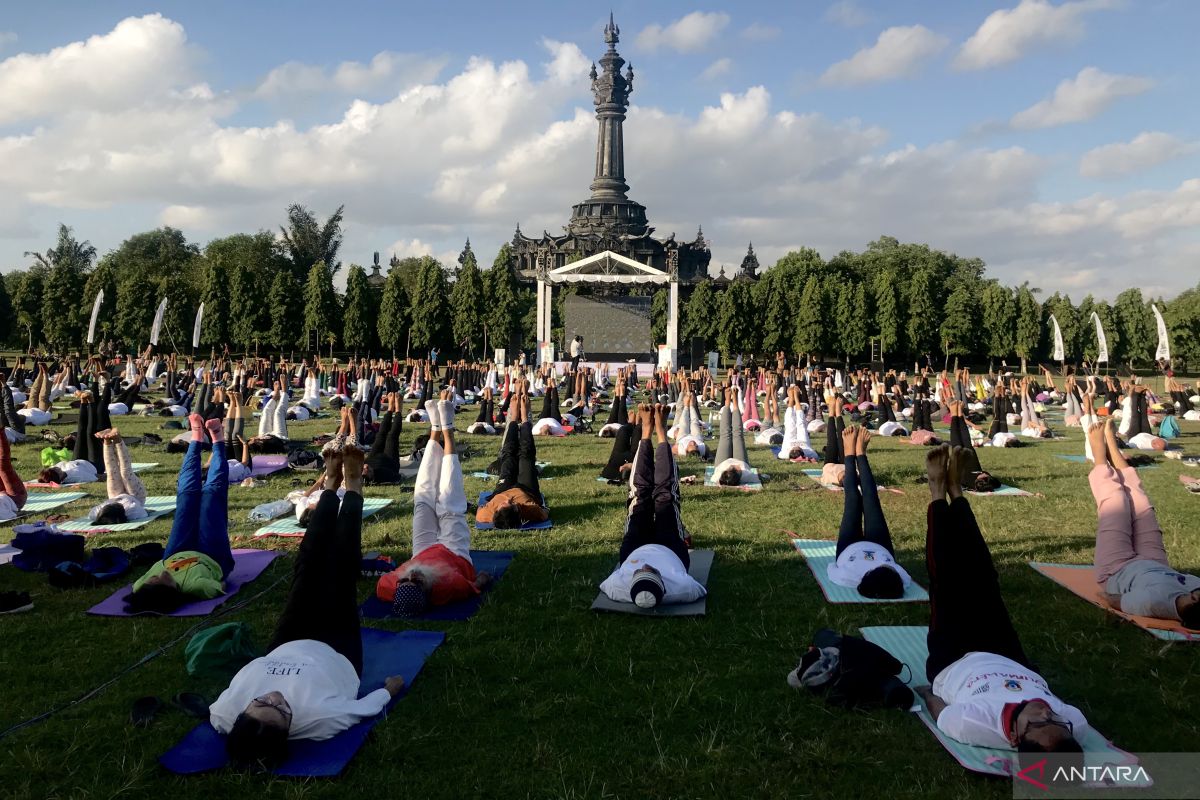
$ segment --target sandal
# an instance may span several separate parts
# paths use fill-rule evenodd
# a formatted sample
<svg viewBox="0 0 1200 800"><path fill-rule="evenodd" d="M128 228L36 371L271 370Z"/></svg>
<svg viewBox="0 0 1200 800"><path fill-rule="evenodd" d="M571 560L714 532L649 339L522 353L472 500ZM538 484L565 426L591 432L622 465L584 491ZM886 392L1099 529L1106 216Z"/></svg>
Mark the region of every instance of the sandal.
<svg viewBox="0 0 1200 800"><path fill-rule="evenodd" d="M171 700L174 706L189 716L202 720L208 720L210 715L209 703L202 695L191 692L181 692Z"/></svg>
<svg viewBox="0 0 1200 800"><path fill-rule="evenodd" d="M144 696L134 701L130 714L130 721L136 727L144 728L149 726L161 708L161 701L155 696Z"/></svg>

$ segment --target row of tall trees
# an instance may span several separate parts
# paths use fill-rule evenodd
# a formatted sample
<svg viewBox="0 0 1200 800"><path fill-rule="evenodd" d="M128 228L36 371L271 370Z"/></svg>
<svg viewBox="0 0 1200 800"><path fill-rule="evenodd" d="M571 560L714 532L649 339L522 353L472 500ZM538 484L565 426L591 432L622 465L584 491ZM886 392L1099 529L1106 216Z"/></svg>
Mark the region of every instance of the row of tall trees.
<svg viewBox="0 0 1200 800"><path fill-rule="evenodd" d="M451 269L429 256L391 260L382 291L371 286L366 269L352 264L345 269L345 291L334 288L341 270L342 208L322 221L307 208L293 204L278 232L243 233L212 240L202 248L171 227L136 234L98 259L95 248L62 225L56 243L44 252L28 253L29 268L8 273L0 285L0 340L64 351L83 347L92 299L103 288L96 341L115 340L127 351L145 344L158 301L168 299L161 343L187 350L197 305L206 305L200 347L310 351L327 346L358 353L422 353L435 346L480 354L485 348L531 346L534 327L534 291L516 284L505 244L488 269L481 269L469 240ZM1136 287L1121 293L1112 304L1086 295L1078 304L1058 292L1044 299L1036 286L1009 287L986 277L983 262L882 236L861 252L845 251L826 261L811 248L789 252L756 281L704 282L696 286L681 310L681 340L699 339L725 355L784 352L857 361L876 351L889 363L957 357L976 362L1002 359L1047 360L1051 347L1048 318L1052 313L1061 325L1068 361L1094 360L1098 349L1091 314L1097 313L1107 334L1111 362L1137 363L1151 360L1157 336L1148 301ZM1171 329L1177 357L1200 361L1200 286L1159 305ZM666 290L655 294L651 309L656 342L665 338ZM554 324L561 333L561 303L571 289L555 291Z"/></svg>

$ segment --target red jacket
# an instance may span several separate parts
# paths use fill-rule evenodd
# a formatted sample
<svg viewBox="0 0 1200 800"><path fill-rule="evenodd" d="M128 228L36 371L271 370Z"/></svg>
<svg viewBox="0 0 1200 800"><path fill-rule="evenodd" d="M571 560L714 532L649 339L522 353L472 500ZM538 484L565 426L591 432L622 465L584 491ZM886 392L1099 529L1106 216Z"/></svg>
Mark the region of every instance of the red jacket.
<svg viewBox="0 0 1200 800"><path fill-rule="evenodd" d="M398 582L416 567L433 579L427 585L429 606L443 605L468 599L480 593L475 584L476 572L471 562L452 552L443 545L437 544L423 551L378 580L376 592L378 598L387 603L392 603Z"/></svg>

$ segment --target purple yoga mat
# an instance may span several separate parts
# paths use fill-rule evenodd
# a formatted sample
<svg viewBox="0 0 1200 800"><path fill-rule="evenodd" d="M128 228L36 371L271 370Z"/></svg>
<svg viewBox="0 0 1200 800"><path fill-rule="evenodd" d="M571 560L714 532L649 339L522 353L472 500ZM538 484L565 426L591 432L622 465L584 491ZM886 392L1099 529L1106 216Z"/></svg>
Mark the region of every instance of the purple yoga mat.
<svg viewBox="0 0 1200 800"><path fill-rule="evenodd" d="M251 471L251 475L257 478L266 477L284 469L288 468L288 457L284 454L276 455L258 455L252 457L253 466Z"/></svg>
<svg viewBox="0 0 1200 800"><path fill-rule="evenodd" d="M280 553L268 550L246 549L234 549L232 553L235 561L234 569L225 580L227 593L210 600L202 600L187 604L166 616L180 617L208 615L238 592L241 587L258 577ZM120 589L108 598L91 608L86 612L93 615L126 617L135 615L125 611L125 598L132 590L132 583Z"/></svg>

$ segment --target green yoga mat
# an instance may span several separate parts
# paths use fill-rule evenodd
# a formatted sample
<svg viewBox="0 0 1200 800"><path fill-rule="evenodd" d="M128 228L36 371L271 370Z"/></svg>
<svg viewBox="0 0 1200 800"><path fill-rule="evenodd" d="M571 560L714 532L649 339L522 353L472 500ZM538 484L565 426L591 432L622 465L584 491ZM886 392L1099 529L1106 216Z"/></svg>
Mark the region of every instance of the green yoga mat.
<svg viewBox="0 0 1200 800"><path fill-rule="evenodd" d="M293 515L271 523L256 530L253 535L254 539L270 536L293 537L302 537L305 533L305 528L299 525ZM380 511L393 502L390 498L364 498L362 515L364 519Z"/></svg>
<svg viewBox="0 0 1200 800"><path fill-rule="evenodd" d="M98 525L93 521L85 517L58 524L60 530L88 534L131 531L138 529L148 524L159 517L173 513L176 506L176 496L151 496L146 498L144 507L148 514L146 518L129 522Z"/></svg>
<svg viewBox="0 0 1200 800"><path fill-rule="evenodd" d="M805 558L827 601L834 604L928 602L928 592L914 581L907 587L903 596L896 599L869 598L860 594L856 589L839 585L828 577L827 567L836 560L836 542L829 540L792 539L792 544Z"/></svg>
<svg viewBox="0 0 1200 800"><path fill-rule="evenodd" d="M927 685L925 664L928 656L926 640L928 630L927 626L899 626L895 627L868 627L860 629L864 638L882 647L909 667L901 674L910 676L907 682L910 686ZM971 771L1006 778L1010 777L1016 764L1016 751L963 744L942 733L918 697L912 710L960 765ZM1094 729L1089 728L1081 743L1085 751L1086 762L1089 766L1106 764L1125 765L1138 763L1133 755L1115 747Z"/></svg>

